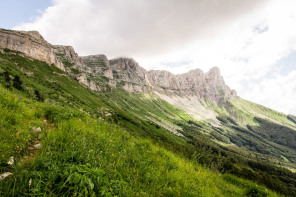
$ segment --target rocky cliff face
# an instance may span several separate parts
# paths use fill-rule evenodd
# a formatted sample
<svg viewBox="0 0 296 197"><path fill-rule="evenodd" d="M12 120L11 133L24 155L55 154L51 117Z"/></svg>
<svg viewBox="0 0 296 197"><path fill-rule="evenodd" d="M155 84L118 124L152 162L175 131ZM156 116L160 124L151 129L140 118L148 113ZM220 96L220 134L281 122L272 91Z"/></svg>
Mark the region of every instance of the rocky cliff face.
<svg viewBox="0 0 296 197"><path fill-rule="evenodd" d="M150 85L148 78L148 73L144 68L140 67L138 63L134 60L129 58L116 58L118 59L114 59L110 60L110 66L113 71L114 75L115 78L121 80L132 83L143 85Z"/></svg>
<svg viewBox="0 0 296 197"><path fill-rule="evenodd" d="M183 74L175 75L167 71L149 71L149 77L151 84L153 84L158 91L180 95L180 96L185 95L199 96L199 98L209 98L215 101L218 101L222 99L230 99L236 96L235 91L231 91L229 87L225 83L223 78L220 74L220 71L218 67L213 67L209 72L205 73L199 69L192 70L188 72Z"/></svg>
<svg viewBox="0 0 296 197"><path fill-rule="evenodd" d="M231 91L229 87L225 84L224 80L220 73L219 68L215 67L206 73L199 69L192 70L183 74L175 75L167 71L154 70L149 72L140 66L135 60L128 58L118 58L110 60L104 55L95 55L80 57L71 46L52 45L45 41L41 35L35 31L24 32L22 31L16 31L0 30L0 47L22 52L29 56L55 65L75 78L81 83L96 91L101 91L107 88L107 86L112 88L119 87L131 92L142 92L144 93L156 91L167 95L174 94L180 96L188 95L192 96L196 96L201 99L209 99L216 103L222 101L226 101L236 96L235 91Z"/></svg>
<svg viewBox="0 0 296 197"><path fill-rule="evenodd" d="M59 68L63 70L65 70L64 66L63 65L56 56L54 52L54 48L50 44L46 42L40 34L36 31L27 31L29 32L21 31L13 31L0 29L0 46L1 48L5 48L22 52L31 57L34 58L47 62L49 64L53 64Z"/></svg>

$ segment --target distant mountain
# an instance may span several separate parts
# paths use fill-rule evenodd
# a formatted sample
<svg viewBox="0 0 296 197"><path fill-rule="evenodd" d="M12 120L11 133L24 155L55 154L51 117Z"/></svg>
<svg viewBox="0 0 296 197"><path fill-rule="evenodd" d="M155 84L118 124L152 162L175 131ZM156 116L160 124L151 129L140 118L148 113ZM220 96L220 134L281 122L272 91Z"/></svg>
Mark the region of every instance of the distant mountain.
<svg viewBox="0 0 296 197"><path fill-rule="evenodd" d="M79 56L71 46L51 45L37 31L15 31L0 29L0 82L9 89L17 92L31 99L62 107L74 109L86 114L93 118L116 124L122 129L129 131L132 136L144 138L152 141L154 145L159 145L177 155L182 155L191 162L196 161L224 174L229 173L265 185L275 191L283 194L293 196L296 192L296 176L294 172L296 168L296 118L245 100L237 95L235 90L231 90L225 83L218 66L205 73L199 69L192 70L186 73L175 75L167 71L161 71L157 70L147 71L138 64L134 59L121 57L110 60L104 55ZM60 112L48 112L48 117L52 122L59 117ZM72 116L61 116L64 121Z"/></svg>

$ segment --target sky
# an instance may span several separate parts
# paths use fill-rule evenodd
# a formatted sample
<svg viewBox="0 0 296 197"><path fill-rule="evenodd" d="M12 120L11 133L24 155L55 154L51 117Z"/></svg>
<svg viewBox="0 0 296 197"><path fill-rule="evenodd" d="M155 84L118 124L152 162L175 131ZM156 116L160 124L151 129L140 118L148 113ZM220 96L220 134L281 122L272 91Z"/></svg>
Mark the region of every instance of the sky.
<svg viewBox="0 0 296 197"><path fill-rule="evenodd" d="M210 68L215 66L219 67L227 84L231 89L235 89L242 98L258 103L284 113L296 115L296 0L290 0L160 0L39 0L15 0L1 1L0 14L0 27L19 30L38 30L47 41L53 44L72 45L79 55L105 54L109 59L121 56L134 58L140 65L146 69L168 70L176 74L187 72L192 69L199 68L207 72Z"/></svg>

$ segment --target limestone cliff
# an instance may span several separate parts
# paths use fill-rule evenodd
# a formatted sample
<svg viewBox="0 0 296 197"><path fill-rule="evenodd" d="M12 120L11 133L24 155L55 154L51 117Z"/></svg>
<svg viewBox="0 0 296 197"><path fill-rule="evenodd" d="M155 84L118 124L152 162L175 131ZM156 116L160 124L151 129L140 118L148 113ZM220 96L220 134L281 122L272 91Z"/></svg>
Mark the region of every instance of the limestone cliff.
<svg viewBox="0 0 296 197"><path fill-rule="evenodd" d="M231 91L229 87L225 83L223 78L220 74L220 71L218 67L213 67L209 72L205 73L199 69L192 70L188 72L183 74L175 75L167 71L159 71L155 70L153 71L149 71L149 77L150 81L158 91L180 95L196 95L200 98L209 98L214 101L218 101L222 99L229 99L237 95L236 94L235 91Z"/></svg>
<svg viewBox="0 0 296 197"><path fill-rule="evenodd" d="M195 96L201 99L209 99L215 103L228 100L236 96L235 90L234 92L226 85L222 76L221 76L219 68L215 67L206 73L199 69L192 70L183 74L175 75L167 71L154 70L149 72L140 66L134 59L121 57L109 60L105 55L93 55L81 57L77 54L71 46L51 45L36 31L12 31L0 29L0 47L22 52L30 57L38 59L54 65L63 70L83 84L96 91L103 91L103 90L117 87L122 88L130 92L159 92L167 95L190 96Z"/></svg>
<svg viewBox="0 0 296 197"><path fill-rule="evenodd" d="M46 62L49 64L53 64L59 68L63 70L65 70L65 69L62 62L57 58L54 52L54 48L46 41L43 38L37 31L27 31L29 32L21 31L16 31L6 30L0 29L0 47L3 48L7 48L7 49L19 51L33 58L41 60Z"/></svg>

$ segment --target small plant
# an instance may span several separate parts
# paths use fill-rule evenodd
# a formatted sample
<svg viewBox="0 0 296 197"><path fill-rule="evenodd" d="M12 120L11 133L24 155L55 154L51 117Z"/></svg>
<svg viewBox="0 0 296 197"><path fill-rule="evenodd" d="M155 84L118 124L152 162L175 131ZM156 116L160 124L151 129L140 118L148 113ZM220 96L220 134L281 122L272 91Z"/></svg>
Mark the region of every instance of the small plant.
<svg viewBox="0 0 296 197"><path fill-rule="evenodd" d="M4 75L4 79L6 83L10 83L11 79L11 78L8 72L6 71L2 74Z"/></svg>
<svg viewBox="0 0 296 197"><path fill-rule="evenodd" d="M80 71L74 68L71 68L72 73L77 74L81 73L80 72Z"/></svg>
<svg viewBox="0 0 296 197"><path fill-rule="evenodd" d="M13 87L19 90L23 90L22 81L21 81L19 76L15 76L13 80Z"/></svg>
<svg viewBox="0 0 296 197"><path fill-rule="evenodd" d="M246 194L246 196L255 197L265 197L269 194L268 193L264 191L264 190L254 186L250 188L249 188Z"/></svg>
<svg viewBox="0 0 296 197"><path fill-rule="evenodd" d="M37 100L37 101L44 102L45 99L43 95L39 93L41 92L37 91L39 90L35 90L34 93Z"/></svg>

